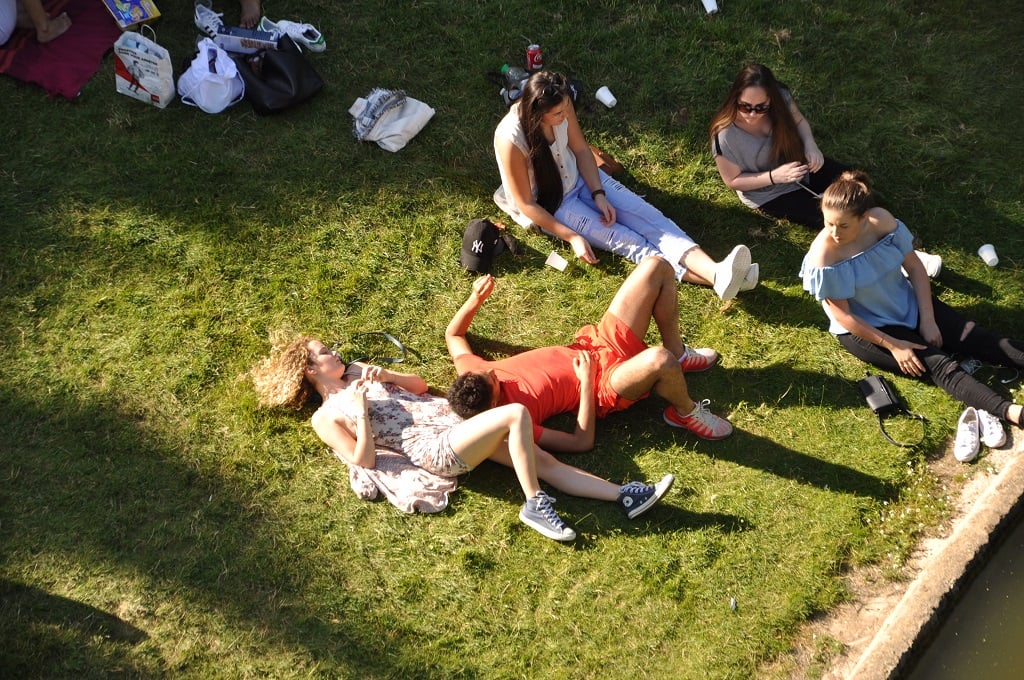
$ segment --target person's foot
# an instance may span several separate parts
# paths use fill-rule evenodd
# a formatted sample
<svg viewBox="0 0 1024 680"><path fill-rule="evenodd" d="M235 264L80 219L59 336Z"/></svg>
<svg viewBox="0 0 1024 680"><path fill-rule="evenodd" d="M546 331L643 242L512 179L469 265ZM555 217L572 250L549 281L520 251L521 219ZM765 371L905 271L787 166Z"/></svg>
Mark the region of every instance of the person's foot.
<svg viewBox="0 0 1024 680"><path fill-rule="evenodd" d="M209 5L202 2L196 2L194 9L194 23L203 35L210 38L215 38L219 32L224 26L222 19L222 13L216 13Z"/></svg>
<svg viewBox="0 0 1024 680"><path fill-rule="evenodd" d="M759 281L759 267L758 263L752 263L739 287L739 292L749 291L756 287Z"/></svg>
<svg viewBox="0 0 1024 680"><path fill-rule="evenodd" d="M941 256L927 253L921 250L916 250L915 252L924 267L929 278L936 278L941 272L943 261ZM903 275L907 276L906 270L901 268Z"/></svg>
<svg viewBox="0 0 1024 680"><path fill-rule="evenodd" d="M921 250L917 250L916 253L923 265L929 278L935 278L940 274L942 267L942 257L938 255L927 253Z"/></svg>
<svg viewBox="0 0 1024 680"><path fill-rule="evenodd" d="M751 253L746 245L737 245L726 258L721 261L716 267L713 289L718 296L724 301L728 301L734 298L739 290L751 266Z"/></svg>
<svg viewBox="0 0 1024 680"><path fill-rule="evenodd" d="M693 348L684 344L684 354L678 361L683 372L699 372L707 370L716 365L719 359L719 354L716 350L709 348Z"/></svg>
<svg viewBox="0 0 1024 680"><path fill-rule="evenodd" d="M255 27L259 21L261 16L261 6L259 0L240 0L241 14L238 26L250 29Z"/></svg>
<svg viewBox="0 0 1024 680"><path fill-rule="evenodd" d="M980 434L982 443L989 449L1000 448L1006 443L1006 434L1000 419L994 415L982 409L977 409Z"/></svg>
<svg viewBox="0 0 1024 680"><path fill-rule="evenodd" d="M963 412L958 420L957 432L954 443L954 455L957 460L963 462L969 462L978 456L980 445L980 433L978 413L974 407L968 407Z"/></svg>
<svg viewBox="0 0 1024 680"><path fill-rule="evenodd" d="M526 524L548 538L559 541L572 541L577 537L576 532L565 524L551 506L556 500L540 490L535 497L527 500L520 512L520 519Z"/></svg>
<svg viewBox="0 0 1024 680"><path fill-rule="evenodd" d="M648 510L659 502L661 498L665 495L674 483L674 478L673 474L667 474L654 486L637 481L633 481L621 487L617 502L626 513L629 519L634 519Z"/></svg>
<svg viewBox="0 0 1024 680"><path fill-rule="evenodd" d="M36 29L36 38L39 43L47 43L52 41L64 34L70 28L72 23L70 18L65 11L56 17L50 18L46 26Z"/></svg>
<svg viewBox="0 0 1024 680"><path fill-rule="evenodd" d="M671 426L687 429L703 439L712 440L720 440L729 436L733 430L731 424L726 420L712 413L708 408L710 401L706 399L695 403L693 410L688 415L683 415L671 404L666 408L663 414L664 421Z"/></svg>

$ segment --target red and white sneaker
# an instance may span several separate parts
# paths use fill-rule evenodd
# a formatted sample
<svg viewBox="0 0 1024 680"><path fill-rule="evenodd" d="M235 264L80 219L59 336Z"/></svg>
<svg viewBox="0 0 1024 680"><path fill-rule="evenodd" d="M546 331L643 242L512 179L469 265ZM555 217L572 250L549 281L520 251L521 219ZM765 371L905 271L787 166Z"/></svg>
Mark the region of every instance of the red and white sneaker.
<svg viewBox="0 0 1024 680"><path fill-rule="evenodd" d="M663 417L664 421L671 426L687 429L703 439L712 440L720 440L729 436L734 429L728 421L712 413L708 408L710 400L706 399L696 403L690 414L683 416L671 404L664 410Z"/></svg>
<svg viewBox="0 0 1024 680"><path fill-rule="evenodd" d="M716 365L719 359L719 354L716 350L709 348L693 348L684 344L684 355L678 360L683 372L699 372L707 370Z"/></svg>

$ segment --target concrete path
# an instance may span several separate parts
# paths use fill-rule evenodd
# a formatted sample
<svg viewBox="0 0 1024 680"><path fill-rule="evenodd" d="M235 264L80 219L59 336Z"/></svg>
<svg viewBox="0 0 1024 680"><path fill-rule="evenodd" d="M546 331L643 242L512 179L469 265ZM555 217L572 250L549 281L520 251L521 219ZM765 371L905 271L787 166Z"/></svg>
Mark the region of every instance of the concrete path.
<svg viewBox="0 0 1024 680"><path fill-rule="evenodd" d="M1024 440L1020 429L1009 427L1007 444L1001 449L988 452L978 463L970 479L961 486L959 497L954 500L954 513L947 535L925 541L907 565L913 580L908 583L875 583L858 601L846 604L821 628L844 644L845 654L832 660L825 677L852 680L889 680L909 668L918 639L926 642L959 592L968 582L971 569L982 562L992 545L992 535L1005 527L1004 523L1024 497ZM958 465L949 451L939 465Z"/></svg>

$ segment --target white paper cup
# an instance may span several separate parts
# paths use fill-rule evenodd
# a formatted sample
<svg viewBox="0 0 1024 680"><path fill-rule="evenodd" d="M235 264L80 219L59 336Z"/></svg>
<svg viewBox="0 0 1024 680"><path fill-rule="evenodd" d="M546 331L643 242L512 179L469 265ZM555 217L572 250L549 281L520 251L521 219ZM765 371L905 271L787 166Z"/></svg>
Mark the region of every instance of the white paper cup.
<svg viewBox="0 0 1024 680"><path fill-rule="evenodd" d="M556 252L552 251L546 259L545 264L554 268L560 271L564 271L568 265L568 261L563 258Z"/></svg>
<svg viewBox="0 0 1024 680"><path fill-rule="evenodd" d="M999 260L994 247L992 244L984 244L978 249L978 254L989 267L994 267L998 264Z"/></svg>
<svg viewBox="0 0 1024 680"><path fill-rule="evenodd" d="M718 5L716 0L702 0L703 5L705 9L708 14L716 14L719 10Z"/></svg>
<svg viewBox="0 0 1024 680"><path fill-rule="evenodd" d="M610 108L616 106L617 100L607 86L602 86L597 91L595 95L598 100L607 107Z"/></svg>

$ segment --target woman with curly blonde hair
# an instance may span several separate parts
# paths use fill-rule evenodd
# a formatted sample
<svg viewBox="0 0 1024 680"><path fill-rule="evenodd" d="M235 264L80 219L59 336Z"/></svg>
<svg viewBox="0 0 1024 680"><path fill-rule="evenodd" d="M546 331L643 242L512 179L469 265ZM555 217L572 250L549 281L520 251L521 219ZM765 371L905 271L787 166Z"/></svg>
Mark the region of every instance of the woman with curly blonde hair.
<svg viewBox="0 0 1024 680"><path fill-rule="evenodd" d="M671 486L671 478L657 488L634 481L621 487L563 463L533 445L533 423L526 408L516 403L498 407L464 421L451 411L446 399L427 393L427 384L421 377L359 362L346 365L336 353L318 340L302 336L276 349L251 374L262 405L301 408L315 393L323 401L310 420L319 438L350 465L374 468L379 447L402 453L414 464L440 477L454 477L469 471L488 458L514 469L527 499L520 512L520 520L547 537L561 541L575 540L576 532L565 524L551 506L555 500L540 489L538 476L573 495L605 500L617 500L632 518L654 505Z"/></svg>

